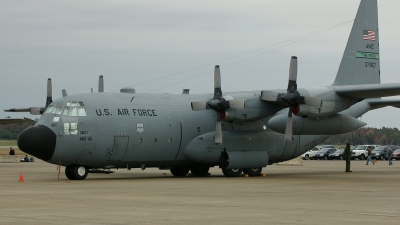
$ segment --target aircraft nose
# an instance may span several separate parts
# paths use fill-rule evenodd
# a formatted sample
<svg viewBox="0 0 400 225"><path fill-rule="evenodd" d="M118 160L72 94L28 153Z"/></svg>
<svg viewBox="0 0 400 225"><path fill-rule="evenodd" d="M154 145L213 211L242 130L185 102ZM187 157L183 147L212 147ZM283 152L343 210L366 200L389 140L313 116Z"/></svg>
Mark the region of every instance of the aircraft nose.
<svg viewBox="0 0 400 225"><path fill-rule="evenodd" d="M38 158L46 161L50 160L53 155L55 150L56 140L56 134L52 130L45 126L41 125L36 126L32 127L26 129L20 133L19 137L17 142L19 149L26 153L34 156Z"/></svg>

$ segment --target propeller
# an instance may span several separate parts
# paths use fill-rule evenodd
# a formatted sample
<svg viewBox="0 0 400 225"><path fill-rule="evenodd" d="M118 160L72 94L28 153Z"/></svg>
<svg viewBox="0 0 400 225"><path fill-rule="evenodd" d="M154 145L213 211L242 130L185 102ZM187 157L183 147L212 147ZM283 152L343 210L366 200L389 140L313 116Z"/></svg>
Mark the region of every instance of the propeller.
<svg viewBox="0 0 400 225"><path fill-rule="evenodd" d="M47 83L47 95L46 104L45 108L49 107L47 106L51 104L53 100L52 99L52 85L51 78L48 78Z"/></svg>
<svg viewBox="0 0 400 225"><path fill-rule="evenodd" d="M48 78L47 83L47 92L46 103L45 107L37 107L19 108L15 108L3 110L6 112L28 112L33 115L38 115L43 114L43 113L46 109L52 102L52 85L51 78Z"/></svg>
<svg viewBox="0 0 400 225"><path fill-rule="evenodd" d="M193 111L198 111L208 109L214 109L217 113L216 123L215 138L215 144L222 144L222 129L221 120L224 120L226 117L226 110L233 109L244 108L245 104L245 99L234 99L232 98L228 100L222 96L220 68L219 65L216 65L214 71L214 96L212 100L208 102L201 101L195 102L191 102L191 106Z"/></svg>
<svg viewBox="0 0 400 225"><path fill-rule="evenodd" d="M285 140L292 140L293 127L292 118L293 112L295 115L300 111L299 104L305 104L313 107L320 108L322 105L322 99L318 97L307 96L305 97L300 95L300 94L297 90L297 72L298 64L296 55L291 57L289 72L289 80L288 84L287 93L278 93L271 91L263 91L261 95L261 99L268 101L279 101L279 100L284 102L289 106L288 117L286 125L285 134Z"/></svg>
<svg viewBox="0 0 400 225"><path fill-rule="evenodd" d="M98 89L99 94L100 92L104 92L104 82L103 75L101 75L99 76Z"/></svg>

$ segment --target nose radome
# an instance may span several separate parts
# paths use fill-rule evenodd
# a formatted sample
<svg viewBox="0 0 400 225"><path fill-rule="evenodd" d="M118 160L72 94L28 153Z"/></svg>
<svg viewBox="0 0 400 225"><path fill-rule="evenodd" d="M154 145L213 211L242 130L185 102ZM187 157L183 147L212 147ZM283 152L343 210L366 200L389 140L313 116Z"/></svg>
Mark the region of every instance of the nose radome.
<svg viewBox="0 0 400 225"><path fill-rule="evenodd" d="M32 127L26 129L20 133L19 137L17 142L19 149L26 153L34 156L38 158L46 161L50 160L53 155L55 150L56 140L56 134L52 130L45 126L41 125L36 126Z"/></svg>

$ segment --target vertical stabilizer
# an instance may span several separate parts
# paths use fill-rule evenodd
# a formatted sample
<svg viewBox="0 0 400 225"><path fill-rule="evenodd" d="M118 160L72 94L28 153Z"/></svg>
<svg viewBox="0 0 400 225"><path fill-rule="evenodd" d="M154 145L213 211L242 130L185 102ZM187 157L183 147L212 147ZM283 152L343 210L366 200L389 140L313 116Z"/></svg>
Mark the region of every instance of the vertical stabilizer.
<svg viewBox="0 0 400 225"><path fill-rule="evenodd" d="M361 0L361 2L355 19L353 25L342 59L336 78L332 86L363 84L376 84L380 83L379 39L378 21L377 0Z"/></svg>

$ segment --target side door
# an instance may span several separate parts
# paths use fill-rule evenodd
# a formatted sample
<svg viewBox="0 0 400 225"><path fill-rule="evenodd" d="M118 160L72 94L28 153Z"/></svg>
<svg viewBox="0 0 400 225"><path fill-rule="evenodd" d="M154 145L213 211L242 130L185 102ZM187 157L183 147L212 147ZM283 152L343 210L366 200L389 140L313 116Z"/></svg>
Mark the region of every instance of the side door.
<svg viewBox="0 0 400 225"><path fill-rule="evenodd" d="M129 136L114 136L114 141L112 150L110 153L109 161L122 161L124 158L125 157L128 146L129 140Z"/></svg>

